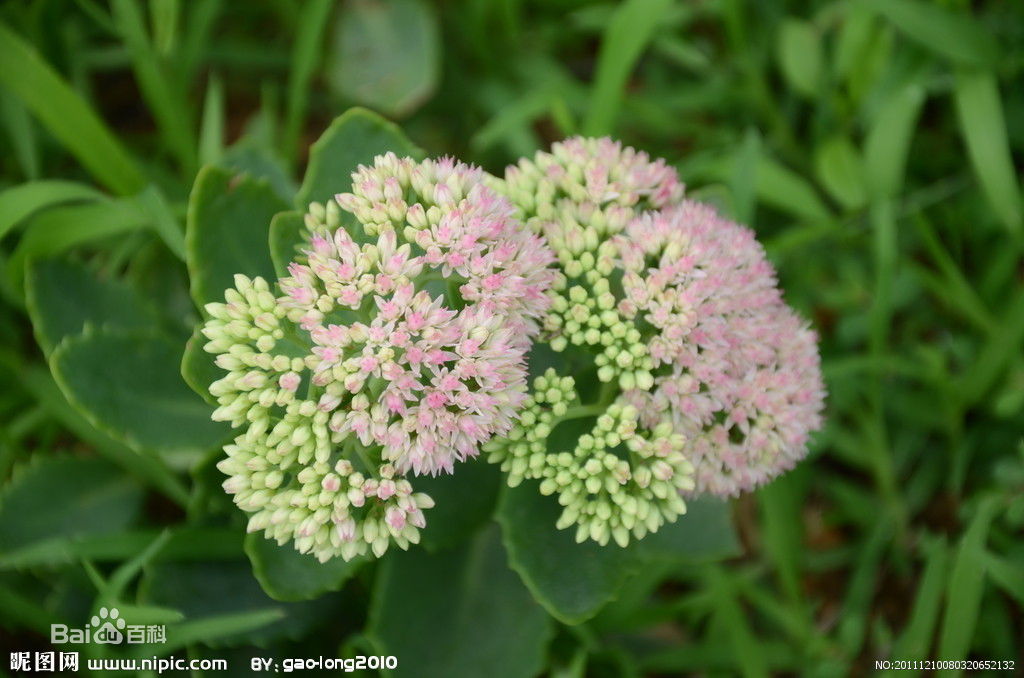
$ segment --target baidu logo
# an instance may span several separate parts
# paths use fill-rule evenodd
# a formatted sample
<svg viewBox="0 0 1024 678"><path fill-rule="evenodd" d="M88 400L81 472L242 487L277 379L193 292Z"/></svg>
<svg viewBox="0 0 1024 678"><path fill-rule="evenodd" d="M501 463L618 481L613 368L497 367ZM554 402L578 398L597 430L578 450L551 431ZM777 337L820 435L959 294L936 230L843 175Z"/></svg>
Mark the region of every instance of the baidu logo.
<svg viewBox="0 0 1024 678"><path fill-rule="evenodd" d="M166 628L162 625L128 625L116 607L101 607L84 628L73 628L63 624L51 624L50 644L113 644L162 643L166 642Z"/></svg>
<svg viewBox="0 0 1024 678"><path fill-rule="evenodd" d="M124 638L123 631L126 625L126 621L120 617L118 609L101 607L98 615L91 617L91 626L93 630L92 641L98 644L121 644Z"/></svg>

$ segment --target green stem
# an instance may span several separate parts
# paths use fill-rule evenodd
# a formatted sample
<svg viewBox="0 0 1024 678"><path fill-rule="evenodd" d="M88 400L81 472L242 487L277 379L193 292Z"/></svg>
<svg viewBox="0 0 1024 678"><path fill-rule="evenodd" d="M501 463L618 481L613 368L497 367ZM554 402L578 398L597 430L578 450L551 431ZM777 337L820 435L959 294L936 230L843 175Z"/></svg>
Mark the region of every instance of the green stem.
<svg viewBox="0 0 1024 678"><path fill-rule="evenodd" d="M593 416L598 416L604 412L607 408L606 403L594 403L596 404L578 406L568 409L564 415L559 418L559 422L568 420Z"/></svg>

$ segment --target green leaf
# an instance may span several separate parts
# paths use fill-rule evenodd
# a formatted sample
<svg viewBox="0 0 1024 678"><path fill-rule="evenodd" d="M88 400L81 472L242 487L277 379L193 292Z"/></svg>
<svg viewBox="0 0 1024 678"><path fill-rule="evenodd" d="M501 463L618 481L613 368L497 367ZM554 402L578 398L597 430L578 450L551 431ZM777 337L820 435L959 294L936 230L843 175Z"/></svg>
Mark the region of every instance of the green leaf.
<svg viewBox="0 0 1024 678"><path fill-rule="evenodd" d="M244 138L226 150L217 163L221 167L233 170L237 173L246 173L257 179L264 179L268 181L276 194L283 200L290 204L294 201L297 185L280 159L272 149L267 147L264 142L253 138Z"/></svg>
<svg viewBox="0 0 1024 678"><path fill-rule="evenodd" d="M25 263L27 259L55 255L89 242L139 229L148 225L151 220L139 207L134 200L128 199L98 201L80 205L54 207L35 216L27 227L8 263L8 274L15 285L20 287L23 281Z"/></svg>
<svg viewBox="0 0 1024 678"><path fill-rule="evenodd" d="M217 367L214 361L214 355L204 351L203 347L207 340L200 332L198 324L194 329L192 335L187 342L181 362L181 376L191 389L201 396L211 406L217 407L216 399L211 395L209 388L212 383L224 376L224 371Z"/></svg>
<svg viewBox="0 0 1024 678"><path fill-rule="evenodd" d="M809 22L796 19L785 19L780 27L777 44L777 56L783 76L794 90L811 98L817 98L821 82L823 57L820 38L814 26Z"/></svg>
<svg viewBox="0 0 1024 678"><path fill-rule="evenodd" d="M152 530L131 530L108 534L91 534L68 537L49 538L3 554L0 558L0 568L25 568L54 567L88 560L92 562L120 562L131 558L140 552L158 536L159 532ZM237 558L242 552L241 534L238 530L225 528L186 527L175 530L157 560L213 560Z"/></svg>
<svg viewBox="0 0 1024 678"><path fill-rule="evenodd" d="M938 539L926 544L926 562L917 587L909 619L895 647L893 658L909 660L927 655L939 617L944 585L947 578L948 549L944 539Z"/></svg>
<svg viewBox="0 0 1024 678"><path fill-rule="evenodd" d="M202 164L215 164L220 160L224 152L225 102L224 88L221 80L216 73L211 73L208 79L202 114L198 144L198 161Z"/></svg>
<svg viewBox="0 0 1024 678"><path fill-rule="evenodd" d="M1019 562L1014 562L1009 558L1001 558L987 552L985 560L985 567L990 579L1008 595L1015 599L1019 605L1024 605L1024 569Z"/></svg>
<svg viewBox="0 0 1024 678"><path fill-rule="evenodd" d="M874 26L874 18L872 13L864 9L859 4L851 4L846 6L841 26L835 41L832 59L832 68L835 74L840 77L847 77L864 57L868 50L871 42Z"/></svg>
<svg viewBox="0 0 1024 678"><path fill-rule="evenodd" d="M99 330L66 339L52 352L50 363L54 376L65 395L93 424L136 449L192 453L215 447L226 437L227 426L210 420L210 407L188 388L177 370L181 360L181 345L170 339L146 333L106 330Z"/></svg>
<svg viewBox="0 0 1024 678"><path fill-rule="evenodd" d="M427 525L420 533L422 546L431 551L452 547L466 540L488 523L493 515L502 483L502 475L498 467L481 459L470 459L458 465L454 474L441 474L435 477L424 476L413 479L415 491L427 493L435 502L435 506L425 513Z"/></svg>
<svg viewBox="0 0 1024 678"><path fill-rule="evenodd" d="M100 277L78 262L53 259L31 261L26 274L26 301L37 342L47 355L67 336L80 334L86 326L144 330L153 328L158 322L156 311L130 286L117 279Z"/></svg>
<svg viewBox="0 0 1024 678"><path fill-rule="evenodd" d="M737 151L730 183L733 207L733 217L740 223L752 226L755 212L756 196L757 169L761 155L761 137L755 129L749 128L745 133L741 145Z"/></svg>
<svg viewBox="0 0 1024 678"><path fill-rule="evenodd" d="M260 638L267 633L266 629L286 622L286 611L274 608L265 608L238 613L213 616L196 620L191 620L176 624L167 629L167 641L163 643L145 644L136 646L129 651L136 657L144 659L155 657L166 656L188 646L198 644L214 647L222 645L245 644L250 637Z"/></svg>
<svg viewBox="0 0 1024 678"><path fill-rule="evenodd" d="M330 13L335 5L334 0L314 0L304 4L298 18L298 29L293 43L291 64L288 82L286 119L284 126L282 147L289 158L293 157L305 118L311 81L323 55L323 40L326 30Z"/></svg>
<svg viewBox="0 0 1024 678"><path fill-rule="evenodd" d="M186 232L187 263L191 280L191 294L196 304L201 307L210 302L223 300L225 290L232 286L235 273L251 277L260 276L274 281L274 269L267 246L270 221L276 213L289 207L273 190L268 182L254 179L247 175L236 175L220 167L206 166L199 173L190 196Z"/></svg>
<svg viewBox="0 0 1024 678"><path fill-rule="evenodd" d="M708 585L714 602L714 613L719 628L724 629L731 644L736 670L745 677L767 677L769 673L766 662L764 648L749 626L747 617L737 599L734 585L730 575L717 566L708 569Z"/></svg>
<svg viewBox="0 0 1024 678"><path fill-rule="evenodd" d="M970 649L984 591L986 552L986 543L991 522L1001 505L997 497L990 496L981 500L969 525L960 542L947 586L946 605L938 648L936 655L945 659L958 660L966 658ZM958 671L942 671L941 675L960 675Z"/></svg>
<svg viewBox="0 0 1024 678"><path fill-rule="evenodd" d="M279 279L288 275L287 270L288 264L295 260L299 250L304 244L308 244L304 222L304 215L297 211L290 211L277 213L270 223L269 240L269 248L275 271Z"/></svg>
<svg viewBox="0 0 1024 678"><path fill-rule="evenodd" d="M763 202L810 222L827 222L832 220L832 215L809 182L799 175L766 155L762 156L756 172L756 187L758 198Z"/></svg>
<svg viewBox="0 0 1024 678"><path fill-rule="evenodd" d="M636 552L646 558L688 562L718 560L739 555L741 549L731 519L729 503L716 497L703 496L686 501L687 512L672 523L665 524L657 532L648 535L635 544Z"/></svg>
<svg viewBox="0 0 1024 678"><path fill-rule="evenodd" d="M409 141L396 125L365 109L352 108L337 118L311 147L309 162L303 182L296 199L296 207L304 213L310 202L325 202L332 199L337 193L351 190L351 175L360 164L370 164L375 156L391 151L400 156L423 157L423 151Z"/></svg>
<svg viewBox="0 0 1024 678"><path fill-rule="evenodd" d="M857 150L846 136L835 136L822 143L815 154L815 167L818 180L835 200L849 210L855 210L864 206L867 199L863 164Z"/></svg>
<svg viewBox="0 0 1024 678"><path fill-rule="evenodd" d="M996 42L988 30L976 21L969 13L950 11L933 2L918 0L865 0L864 5L882 15L900 31L923 46L956 62L975 65L992 65L997 59Z"/></svg>
<svg viewBox="0 0 1024 678"><path fill-rule="evenodd" d="M83 416L78 410L71 406L55 382L49 370L43 367L19 365L16 371L19 381L32 396L52 417L99 453L134 476L183 506L188 502L188 493L180 479L157 457L138 453L100 431Z"/></svg>
<svg viewBox="0 0 1024 678"><path fill-rule="evenodd" d="M965 69L959 69L956 75L954 92L961 130L974 171L990 204L998 217L1013 234L1020 235L1022 215L1021 196L1016 172L1011 155L1001 101L995 76L991 72Z"/></svg>
<svg viewBox="0 0 1024 678"><path fill-rule="evenodd" d="M602 40L587 113L582 126L585 135L597 136L612 133L624 97L628 78L640 56L653 40L657 29L662 23L672 4L669 0L628 0L618 5L608 22Z"/></svg>
<svg viewBox="0 0 1024 678"><path fill-rule="evenodd" d="M1024 339L1024 289L1017 292L1006 304L1000 316L1001 321L995 332L984 342L969 369L963 376L957 394L966 407L981 401L991 389L999 383L1007 374L1007 368L1011 361L1020 356L1020 348Z"/></svg>
<svg viewBox="0 0 1024 678"><path fill-rule="evenodd" d="M181 646L184 637L215 647L254 643L261 644L284 638L301 638L327 616L337 613L336 600L328 596L315 601L293 603L277 602L268 597L252 574L250 563L245 558L238 560L183 562L161 562L147 567L140 587L139 602L180 610L187 619L180 627L167 629L168 642ZM241 623L248 615L259 616L274 611L260 623ZM226 623L229 619L240 623ZM194 624L197 633L191 632Z"/></svg>
<svg viewBox="0 0 1024 678"><path fill-rule="evenodd" d="M13 149L13 154L25 179L32 181L38 180L40 173L40 145L35 122L22 102L14 97L0 97L0 118L6 131Z"/></svg>
<svg viewBox="0 0 1024 678"><path fill-rule="evenodd" d="M150 224L172 253L181 260L185 260L186 255L183 229L167 200L157 187L151 184L145 190L135 197L135 201L140 210L149 217Z"/></svg>
<svg viewBox="0 0 1024 678"><path fill-rule="evenodd" d="M440 66L439 29L434 7L421 0L392 0L385 2L370 0L348 0L337 17L333 59L328 74L330 83L341 97L372 107L388 115L403 116L418 108L433 92L438 82Z"/></svg>
<svg viewBox="0 0 1024 678"><path fill-rule="evenodd" d="M492 529L456 549L430 554L418 548L389 555L378 575L367 632L382 653L399 657L398 669L387 673L395 677L444 678L455 676L487 676L491 678L527 678L537 675L544 665L544 651L551 634L550 620L508 566L496 529Z"/></svg>
<svg viewBox="0 0 1024 678"><path fill-rule="evenodd" d="M640 565L634 547L623 549L614 544L603 546L589 540L579 544L575 542L573 530L558 530L554 527L562 509L554 497L541 495L535 482L527 481L515 488L504 488L498 506L497 519L501 525L511 567L518 573L537 601L555 617L566 624L578 624L594 616L617 592L624 582Z"/></svg>
<svg viewBox="0 0 1024 678"><path fill-rule="evenodd" d="M42 180L22 184L0 192L0 237L36 212L55 205L68 202L90 201L104 199L104 195L96 189L86 185L68 181L52 180Z"/></svg>
<svg viewBox="0 0 1024 678"><path fill-rule="evenodd" d="M314 599L325 593L338 590L358 569L364 562L361 558L348 561L336 557L322 564L314 556L297 552L292 542L281 545L259 533L247 534L245 541L245 551L251 562L254 575L264 590L271 598L281 601L298 601Z"/></svg>
<svg viewBox="0 0 1024 678"><path fill-rule="evenodd" d="M139 90L159 128L164 145L175 155L183 171L189 176L195 171L197 146L192 123L192 110L185 93L170 76L169 70L154 47L146 29L141 6L133 0L112 0L111 9L115 25L130 58Z"/></svg>
<svg viewBox="0 0 1024 678"><path fill-rule="evenodd" d="M888 98L873 117L865 142L864 155L867 187L870 195L876 198L892 198L901 192L910 145L925 96L925 90L917 83L910 83Z"/></svg>
<svg viewBox="0 0 1024 678"><path fill-rule="evenodd" d="M142 491L136 483L113 465L101 459L80 457L36 455L29 465L17 471L0 496L0 552L6 554L50 539L116 533L135 520L141 507Z"/></svg>
<svg viewBox="0 0 1024 678"><path fill-rule="evenodd" d="M139 169L111 132L91 109L38 54L32 47L6 26L0 23L0 84L25 104L54 136L102 183L116 193L123 195L133 194L142 189L146 182Z"/></svg>

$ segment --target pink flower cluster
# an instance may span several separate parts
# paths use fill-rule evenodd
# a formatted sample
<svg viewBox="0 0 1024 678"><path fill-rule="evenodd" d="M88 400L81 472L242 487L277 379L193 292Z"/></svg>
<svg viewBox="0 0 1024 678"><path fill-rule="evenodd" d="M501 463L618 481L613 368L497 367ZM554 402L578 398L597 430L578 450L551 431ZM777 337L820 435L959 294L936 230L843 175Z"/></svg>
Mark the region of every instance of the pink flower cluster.
<svg viewBox="0 0 1024 678"><path fill-rule="evenodd" d="M774 271L751 230L719 216L712 207L683 199L683 185L670 166L609 139L572 139L557 143L550 149L507 169L501 191L511 198L534 231L542 234L555 253L561 275L551 290L552 308L543 322L543 336L555 351L582 351L592 355L599 379L607 384L599 407L621 397L640 411L640 425L651 431L671 420L674 432L686 438L684 453L694 467L695 491L731 495L755 487L788 468L805 455L809 433L820 427L824 397L815 334L783 303Z"/></svg>
<svg viewBox="0 0 1024 678"><path fill-rule="evenodd" d="M236 276L235 287L226 291L224 304L207 304L206 350L217 355L216 364L228 373L209 387L219 406L212 416L242 429L218 466L229 478L223 486L251 516L249 527L325 560L338 555L348 560L369 550L380 557L392 542L403 548L417 542L432 498L416 492L408 475L452 472L456 462L478 455L481 443L510 429L527 394L525 355L551 302L546 292L555 275L550 249L515 218L513 205L485 185L482 171L449 159L418 161L386 154L354 173L352 192L338 195L334 204L312 205L306 219L311 236L309 246L278 283L279 297L265 280Z"/></svg>
<svg viewBox="0 0 1024 678"><path fill-rule="evenodd" d="M751 489L792 467L805 454L809 432L820 427L824 393L815 333L782 301L774 273L752 231L725 219L707 205L685 200L680 205L637 217L615 241L622 267L624 296L618 307L625 318L642 318L656 330L647 342L650 356L663 373L650 392L635 391L627 395L652 424L662 419L655 413L669 414L680 432L689 439L688 454L696 470L696 491L730 496Z"/></svg>
<svg viewBox="0 0 1024 678"><path fill-rule="evenodd" d="M325 392L319 406L332 414L329 428L340 436L352 432L364 446L381 445L384 458L394 463L399 472L429 473L452 472L454 462L477 454L479 443L510 427L525 390L524 352L549 301L544 293L552 274L546 267L552 257L539 238L523 232L514 219L511 205L482 184L482 172L447 159L418 163L388 155L353 174L353 193L338 195L338 203L357 217L367 237L376 235L376 243L359 245L348 230L339 229L331 236L315 235L305 263L293 262L280 285L288 317L307 333L313 345L308 362L313 387L341 384L341 393ZM281 387L298 387L299 376L290 372ZM364 392L369 401L348 399Z"/></svg>

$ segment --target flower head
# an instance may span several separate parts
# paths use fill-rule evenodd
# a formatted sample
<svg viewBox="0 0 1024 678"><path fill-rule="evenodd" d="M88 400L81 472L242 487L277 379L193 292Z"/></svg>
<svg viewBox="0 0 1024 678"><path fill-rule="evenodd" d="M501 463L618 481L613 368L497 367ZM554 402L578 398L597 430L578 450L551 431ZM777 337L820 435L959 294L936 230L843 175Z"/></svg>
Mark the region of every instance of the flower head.
<svg viewBox="0 0 1024 678"><path fill-rule="evenodd" d="M752 231L722 218L709 206L682 199L683 186L670 167L606 139L571 139L508 170L501 190L517 204L525 220L554 249L560 274L550 291L551 309L543 320L543 337L554 351L569 353L574 364L591 364L596 382L604 384L596 400L580 406L595 413L594 430L579 436L574 449L563 456L546 454L536 431L522 434L528 445L511 439L491 442L491 458L502 463L512 484L529 477L542 479L541 492L557 492L564 509L559 527L577 524L577 538L626 543L630 534L639 538L686 510L679 493L734 494L762 483L795 464L805 453L808 434L819 426L823 395L815 336L782 301L774 271ZM546 396L535 389L527 407L541 407ZM645 505L642 521L632 511Z"/></svg>
<svg viewBox="0 0 1024 678"><path fill-rule="evenodd" d="M338 195L335 203L312 207L307 219L312 237L300 260L291 263L276 296L267 281L236 276L236 288L227 290L226 303L207 305L206 348L228 374L210 387L220 406L213 417L247 429L228 449L220 468L231 477L224 485L242 508L254 514L249 525L282 541L294 537L298 550L349 558L371 548L379 556L392 540L404 547L417 539L429 498L414 492L406 474L452 472L455 463L478 454L481 443L509 429L526 393L525 351L550 301L545 292L552 279L550 250L516 221L511 204L484 185L482 171L446 159L418 162L388 154L353 174L353 192ZM349 226L338 228L340 209L350 214Z"/></svg>

